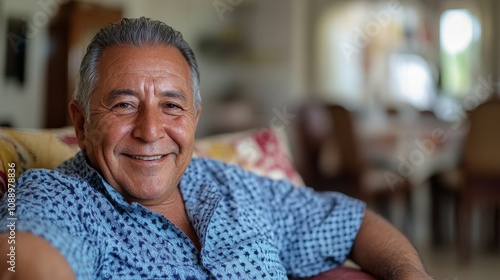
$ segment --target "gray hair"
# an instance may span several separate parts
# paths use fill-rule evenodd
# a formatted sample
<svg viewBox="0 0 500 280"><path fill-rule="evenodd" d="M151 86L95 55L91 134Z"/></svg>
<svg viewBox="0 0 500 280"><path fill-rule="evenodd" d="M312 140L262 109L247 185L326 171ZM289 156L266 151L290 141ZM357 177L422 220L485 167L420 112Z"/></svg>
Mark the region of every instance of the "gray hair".
<svg viewBox="0 0 500 280"><path fill-rule="evenodd" d="M144 46L172 46L178 49L182 54L190 67L195 110L197 110L201 104L201 98L199 86L200 75L197 63L193 52L189 45L183 38L182 34L163 22L143 17L139 18L133 19L124 18L117 23L113 23L101 29L92 40L88 47L81 64L74 95L75 100L82 106L85 112L87 121L90 122L90 106L91 94L95 89L98 83L97 64L105 48L117 45L131 45L139 47Z"/></svg>

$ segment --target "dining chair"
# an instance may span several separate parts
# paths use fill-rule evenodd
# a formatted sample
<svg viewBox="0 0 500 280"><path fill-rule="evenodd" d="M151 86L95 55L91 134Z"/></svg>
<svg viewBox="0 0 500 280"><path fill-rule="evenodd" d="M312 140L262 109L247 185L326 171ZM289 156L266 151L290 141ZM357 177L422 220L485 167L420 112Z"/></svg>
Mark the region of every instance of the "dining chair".
<svg viewBox="0 0 500 280"><path fill-rule="evenodd" d="M461 169L464 178L462 187L459 194L459 228L458 232L459 240L459 257L462 262L466 262L470 259L472 206L480 204L489 204L496 208L496 216L493 223L495 243L498 245L500 223L498 215L498 210L500 207L500 146L500 99L494 98L478 106L469 113L469 131L465 139Z"/></svg>
<svg viewBox="0 0 500 280"><path fill-rule="evenodd" d="M298 144L301 148L302 153L300 171L305 183L320 191L338 191L365 201L371 207L377 212L388 218L390 217L389 201L404 203L407 218L411 218L411 191L410 184L406 179L391 186L386 177L387 168L378 168L370 165L363 151L360 138L356 130L353 113L339 104L314 103L305 105L299 114L298 122Z"/></svg>

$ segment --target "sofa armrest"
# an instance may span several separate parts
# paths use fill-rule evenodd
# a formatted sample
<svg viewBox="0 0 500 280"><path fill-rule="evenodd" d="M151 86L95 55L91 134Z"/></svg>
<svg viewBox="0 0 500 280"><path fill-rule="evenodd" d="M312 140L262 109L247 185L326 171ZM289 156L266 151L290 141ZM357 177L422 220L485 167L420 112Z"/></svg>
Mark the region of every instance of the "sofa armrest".
<svg viewBox="0 0 500 280"><path fill-rule="evenodd" d="M338 268L327 271L319 274L313 277L307 278L305 279L310 280L328 280L332 279L341 280L376 280L376 278L364 272L354 268L342 266Z"/></svg>

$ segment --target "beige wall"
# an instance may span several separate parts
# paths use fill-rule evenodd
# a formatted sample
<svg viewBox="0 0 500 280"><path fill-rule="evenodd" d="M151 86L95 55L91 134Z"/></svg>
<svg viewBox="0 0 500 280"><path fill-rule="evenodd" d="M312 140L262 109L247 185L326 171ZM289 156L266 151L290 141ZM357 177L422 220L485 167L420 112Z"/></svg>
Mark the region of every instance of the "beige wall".
<svg viewBox="0 0 500 280"><path fill-rule="evenodd" d="M25 80L25 85L20 85L14 81L6 79L4 74L5 64L5 55L7 35L6 24L8 16L15 16L33 22L33 15L42 9L39 5L34 5L32 1L6 0L0 2L2 7L0 17L0 80L0 120L5 121L10 121L13 125L21 127L38 127L42 125L42 107L44 95L43 91L40 90L44 88L44 71L45 59L48 48L46 25L42 24L37 24L33 30L32 36L28 38L26 53Z"/></svg>
<svg viewBox="0 0 500 280"><path fill-rule="evenodd" d="M244 86L250 94L266 99L264 112L271 112L273 107L279 107L293 97L299 96L304 93L304 68L305 60L303 50L305 43L301 36L305 31L302 19L305 3L299 0L277 0L273 1L257 0L246 0L235 6L232 11L226 11L222 21L213 5L215 1L183 0L147 0L143 1L127 0L123 1L113 0L100 1L86 0L88 2L98 2L105 5L122 6L126 17L146 16L163 20L182 32L197 54L202 74L202 93L205 100L209 100L220 93L232 82L236 81ZM18 85L0 76L0 120L11 121L15 127L39 127L43 126L45 65L48 48L47 23L38 25L37 32L28 40L26 82L24 86ZM245 31L247 41L251 43L255 57L249 61L225 60L220 61L205 57L198 49L199 39L210 34L216 34L234 25ZM32 19L44 11L42 3L66 2L63 0L4 0L1 4L0 25L0 38L5 38L5 24L8 16ZM5 39L0 42L0 69L4 68ZM54 13L45 13L49 19ZM205 116L211 112L204 111Z"/></svg>

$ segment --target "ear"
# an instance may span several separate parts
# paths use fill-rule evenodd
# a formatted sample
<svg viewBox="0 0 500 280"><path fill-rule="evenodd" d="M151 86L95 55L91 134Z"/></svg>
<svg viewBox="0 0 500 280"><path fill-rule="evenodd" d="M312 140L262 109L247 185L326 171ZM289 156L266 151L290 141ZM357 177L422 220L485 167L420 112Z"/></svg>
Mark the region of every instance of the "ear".
<svg viewBox="0 0 500 280"><path fill-rule="evenodd" d="M76 135L78 142L78 144L81 150L85 151L85 128L84 130L86 120L86 116L84 111L80 104L75 100L73 99L69 104L69 110L70 116L74 126Z"/></svg>
<svg viewBox="0 0 500 280"><path fill-rule="evenodd" d="M201 104L197 109L195 115L195 128L197 127L198 123L202 110Z"/></svg>

